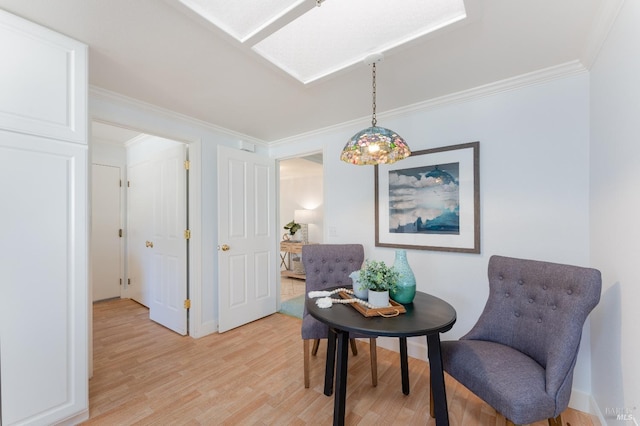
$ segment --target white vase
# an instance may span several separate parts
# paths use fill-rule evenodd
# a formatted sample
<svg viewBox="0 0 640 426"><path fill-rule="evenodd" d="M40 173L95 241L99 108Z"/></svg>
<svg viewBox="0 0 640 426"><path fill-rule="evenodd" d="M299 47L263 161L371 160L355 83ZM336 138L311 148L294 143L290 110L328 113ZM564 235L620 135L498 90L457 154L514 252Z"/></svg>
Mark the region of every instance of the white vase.
<svg viewBox="0 0 640 426"><path fill-rule="evenodd" d="M368 291L368 302L375 307L380 308L389 306L389 290L383 291L374 291L370 289Z"/></svg>
<svg viewBox="0 0 640 426"><path fill-rule="evenodd" d="M353 286L354 296L359 299L363 300L367 300L368 298L368 289L364 288L361 289L361 285L362 285L359 281L355 280L353 282Z"/></svg>
<svg viewBox="0 0 640 426"><path fill-rule="evenodd" d="M359 278L360 270L352 272L349 276L352 281L352 288L354 293L354 297L363 300L367 300L368 296L368 289L363 287L361 288L362 284L359 282Z"/></svg>

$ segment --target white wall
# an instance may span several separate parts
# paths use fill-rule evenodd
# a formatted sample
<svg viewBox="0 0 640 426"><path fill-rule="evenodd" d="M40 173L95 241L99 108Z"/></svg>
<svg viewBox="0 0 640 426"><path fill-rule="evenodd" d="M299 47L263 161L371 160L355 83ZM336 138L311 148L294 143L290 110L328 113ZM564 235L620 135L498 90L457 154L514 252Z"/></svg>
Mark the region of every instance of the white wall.
<svg viewBox="0 0 640 426"><path fill-rule="evenodd" d="M393 129L405 138L414 151L480 140L481 255L414 250L408 251L408 259L417 278L418 290L429 292L450 302L457 310L458 322L443 339L455 339L467 332L478 318L488 294L487 265L490 255L497 254L589 266L589 106L589 74L584 73L545 83L505 92L475 100L391 117L378 116L378 124ZM364 244L366 257L393 263L394 249L375 247L373 168L365 166L354 166L339 161L339 154L347 139L360 128L368 125L364 118L362 124L331 130L273 146L270 155L280 158L320 149L324 152L325 176L325 243L360 242ZM586 397L591 392L589 351L590 343L587 328L574 378L574 395ZM411 343L424 347L423 339Z"/></svg>
<svg viewBox="0 0 640 426"><path fill-rule="evenodd" d="M315 173L315 168L310 168L310 173L302 175L285 178L280 178L280 187L279 191L280 197L280 236L288 232L283 227L294 218L294 211L300 209L309 209L313 210L316 217L314 224L308 224L308 236L309 242L314 242L319 243L323 241L323 178L322 173ZM321 166L317 168L321 171Z"/></svg>
<svg viewBox="0 0 640 426"><path fill-rule="evenodd" d="M126 169L126 150L124 146L118 146L112 143L102 141L98 138L90 137L91 151L91 163L119 167L122 169Z"/></svg>
<svg viewBox="0 0 640 426"><path fill-rule="evenodd" d="M607 424L633 424L616 420L618 414L633 416L638 423L640 417L640 334L637 329L640 294L640 270L637 263L640 258L640 199L638 185L640 181L640 78L640 57L637 52L640 39L640 1L625 2L591 72L591 253L593 265L603 272L603 289L602 298L592 317L592 350L593 396Z"/></svg>

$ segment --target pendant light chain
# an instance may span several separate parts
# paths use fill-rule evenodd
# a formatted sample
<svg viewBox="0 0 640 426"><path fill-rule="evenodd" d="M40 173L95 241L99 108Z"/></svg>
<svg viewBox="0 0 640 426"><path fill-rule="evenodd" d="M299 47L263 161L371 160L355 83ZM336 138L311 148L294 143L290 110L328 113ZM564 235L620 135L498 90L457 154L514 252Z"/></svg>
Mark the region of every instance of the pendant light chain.
<svg viewBox="0 0 640 426"><path fill-rule="evenodd" d="M375 127L377 123L376 114L376 68L375 61L372 65L372 77L373 75L372 87L373 91L372 92L372 108L373 112L372 117L372 127Z"/></svg>

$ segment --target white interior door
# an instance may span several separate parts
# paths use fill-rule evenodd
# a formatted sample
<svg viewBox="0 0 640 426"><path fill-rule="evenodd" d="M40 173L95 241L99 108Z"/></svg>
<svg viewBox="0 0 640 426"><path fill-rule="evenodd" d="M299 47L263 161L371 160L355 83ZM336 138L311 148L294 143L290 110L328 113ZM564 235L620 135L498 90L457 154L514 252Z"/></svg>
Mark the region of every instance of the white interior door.
<svg viewBox="0 0 640 426"><path fill-rule="evenodd" d="M129 167L129 219L128 223L129 271L130 285L128 289L131 298L150 308L150 319L184 336L187 332L187 309L184 304L187 297L187 248L188 240L184 237L187 227L187 171L184 166L187 146L176 141L171 147L149 153L147 160Z"/></svg>
<svg viewBox="0 0 640 426"><path fill-rule="evenodd" d="M121 237L119 233L121 228L120 177L120 167L92 164L92 220L91 254L93 301L102 300L111 298L120 297L121 280Z"/></svg>
<svg viewBox="0 0 640 426"><path fill-rule="evenodd" d="M151 298L149 286L151 265L149 248L147 242L151 235L151 218L153 214L152 192L150 189L153 184L151 179L152 161L146 161L128 167L127 175L129 180L128 197L127 245L128 249L128 273L127 296L149 308Z"/></svg>
<svg viewBox="0 0 640 426"><path fill-rule="evenodd" d="M218 146L218 221L219 244L218 248L219 316L219 331L223 332L271 314L276 311L276 266L275 205L275 162L268 158L240 150Z"/></svg>
<svg viewBox="0 0 640 426"><path fill-rule="evenodd" d="M187 240L184 235L187 228L187 204L186 181L187 171L184 165L186 158L186 145L180 144L175 147L161 151L152 166L153 198L152 237L150 278L152 285L150 305L150 318L168 328L182 335L187 335L187 309L184 304L187 297Z"/></svg>

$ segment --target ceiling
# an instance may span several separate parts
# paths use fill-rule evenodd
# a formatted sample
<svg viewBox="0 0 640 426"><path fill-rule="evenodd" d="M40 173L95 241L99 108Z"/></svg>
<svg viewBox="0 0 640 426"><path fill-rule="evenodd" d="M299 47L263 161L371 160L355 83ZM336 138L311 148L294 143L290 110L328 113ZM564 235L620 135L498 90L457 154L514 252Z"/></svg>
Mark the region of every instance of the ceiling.
<svg viewBox="0 0 640 426"><path fill-rule="evenodd" d="M169 110L228 129L252 139L269 143L337 124L362 119L362 127L369 126L371 110L371 69L362 62L330 76L306 85L286 73L176 0L0 0L0 8L89 44L89 85ZM603 21L612 16L610 0L465 0L468 19L414 41L385 55L384 61L377 66L377 114L554 66L578 60L588 69L608 27ZM362 23L363 31L373 28L379 23ZM313 8L315 0L307 0ZM363 52L363 57L373 52Z"/></svg>
<svg viewBox="0 0 640 426"><path fill-rule="evenodd" d="M138 137L142 133L131 130L98 122L93 122L91 128L91 137L92 141L98 141L100 142L118 146L122 146L128 142Z"/></svg>

